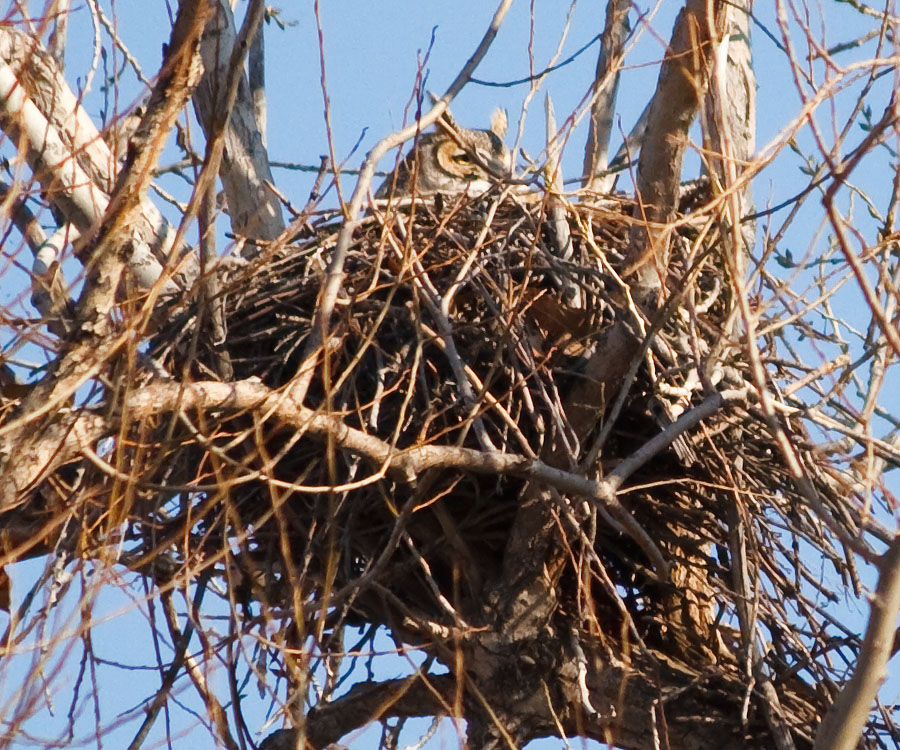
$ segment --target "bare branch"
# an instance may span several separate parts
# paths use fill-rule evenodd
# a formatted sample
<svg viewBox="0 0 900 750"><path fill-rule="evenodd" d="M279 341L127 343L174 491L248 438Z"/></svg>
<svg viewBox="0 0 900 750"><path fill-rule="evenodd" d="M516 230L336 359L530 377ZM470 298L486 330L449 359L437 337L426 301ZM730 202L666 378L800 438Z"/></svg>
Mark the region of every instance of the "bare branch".
<svg viewBox="0 0 900 750"><path fill-rule="evenodd" d="M64 62L67 39L67 30L70 8L70 0L53 0L51 7L51 12L53 15L53 29L48 42L50 52L60 69L64 69Z"/></svg>
<svg viewBox="0 0 900 750"><path fill-rule="evenodd" d="M732 248L733 272L745 276L746 257L754 246L755 222L742 220L753 211L752 183L744 180L738 188L738 178L750 162L756 147L756 97L757 85L752 63L750 40L750 15L749 2L728 2L725 11L726 32L719 43L712 71L712 79L705 101L705 166L717 182L717 191L730 193L737 189L738 194L728 200L728 224L738 230L731 233L740 246Z"/></svg>
<svg viewBox="0 0 900 750"><path fill-rule="evenodd" d="M276 239L285 229L277 196L266 188L266 183L274 183L262 134L261 124L257 120L252 93L243 70L243 58L250 40L262 38L261 25L265 3L251 2L247 12L248 23L252 18L252 33L248 26L239 43L230 4L225 0L217 0L216 11L204 33L201 50L206 72L194 95L194 107L209 142L223 134L224 144L221 171L233 231L242 236L264 241ZM249 253L255 246L250 243L244 246Z"/></svg>
<svg viewBox="0 0 900 750"><path fill-rule="evenodd" d="M611 188L616 175L603 175L608 166L608 150L614 123L615 106L625 41L628 34L628 14L632 5L631 0L609 0L606 10L606 17L592 90L592 102L588 136L585 148L583 174L584 186L589 190L606 194Z"/></svg>
<svg viewBox="0 0 900 750"><path fill-rule="evenodd" d="M107 208L118 170L115 158L48 55L38 45L37 41L7 26L1 26L0 34L0 126L15 138L24 137L29 161L48 193L49 198L83 234L94 228ZM134 241L129 266L138 282L146 288L152 287L162 275L162 265L171 255L173 231L150 201L143 197L140 217L133 227ZM189 262L181 268L178 278L186 285L197 273ZM164 292L173 293L179 288L167 280Z"/></svg>
<svg viewBox="0 0 900 750"><path fill-rule="evenodd" d="M887 676L886 668L892 652L900 607L900 537L897 537L878 562L879 582L870 599L870 614L862 646L851 678L844 686L823 720L816 735L814 750L856 750L870 710L876 699L878 690Z"/></svg>
<svg viewBox="0 0 900 750"><path fill-rule="evenodd" d="M635 468L663 449L680 434L729 400L743 397L743 393L718 395L709 399L705 405L687 414L645 447L607 480L595 481L558 469L526 456L481 451L460 447L425 445L402 451L372 435L346 426L340 418L295 404L288 395L272 392L256 380L229 383L199 382L188 385L170 384L148 385L130 395L124 408L130 419L138 421L176 410L221 411L238 412L254 410L273 416L307 434L332 441L336 446L367 458L378 468L374 479L387 473L414 486L425 471L432 469L454 469L483 474L504 474L524 478L584 497L602 505L646 553L663 574L668 567L656 546L616 498L616 491ZM116 427L95 415L86 413L80 416L68 418L37 442L35 453L27 462L21 453L16 461L22 476L13 479L16 486L27 487L40 476L69 461Z"/></svg>

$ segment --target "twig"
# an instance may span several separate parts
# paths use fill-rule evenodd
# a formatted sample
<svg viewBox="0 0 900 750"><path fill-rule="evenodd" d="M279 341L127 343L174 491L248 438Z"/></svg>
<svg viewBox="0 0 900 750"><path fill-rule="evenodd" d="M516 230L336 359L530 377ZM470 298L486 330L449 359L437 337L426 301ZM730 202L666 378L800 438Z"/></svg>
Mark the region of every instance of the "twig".
<svg viewBox="0 0 900 750"><path fill-rule="evenodd" d="M155 692L152 703L146 710L146 715L134 738L126 750L138 750L144 742L160 711L168 700L169 694L179 673L184 665L188 646L194 631L194 624L189 618L183 631L178 631L177 622L171 618L168 607L163 606L173 639L174 653L172 661L163 676L160 688ZM210 567L203 570L198 578L194 598L194 607L199 609L205 594L207 584L214 570ZM165 598L171 597L171 592L165 592L161 595Z"/></svg>

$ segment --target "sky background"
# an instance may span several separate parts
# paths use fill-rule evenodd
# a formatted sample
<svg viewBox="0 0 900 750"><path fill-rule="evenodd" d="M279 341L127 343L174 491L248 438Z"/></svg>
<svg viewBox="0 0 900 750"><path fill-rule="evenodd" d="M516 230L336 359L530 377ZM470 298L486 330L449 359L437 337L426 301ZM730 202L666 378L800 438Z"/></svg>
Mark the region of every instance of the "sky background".
<svg viewBox="0 0 900 750"><path fill-rule="evenodd" d="M335 155L356 169L371 146L410 119L406 113L423 56L428 89L442 94L481 39L496 6L483 0L323 0L320 10L324 54L321 58L314 2L283 2L277 7L285 28L266 24L269 155L276 162L315 166L329 150L322 91L323 59ZM83 735L69 746L96 745L90 736L97 710L104 726L112 727L103 747L126 747L138 726L132 710L153 693L158 682L142 589L133 579L109 580L117 573L105 569L90 576L76 576L52 612L47 632L78 632L83 614L78 601L92 601L93 647L101 657L128 668L111 665L80 678L96 680L100 703L76 708ZM575 109L590 87L597 56L596 43L576 60L549 76L523 116L527 85L504 87L469 85L451 106L463 126L486 127L494 107L506 108L510 119L509 145L521 127L523 149L537 157L544 145L543 91L550 91L560 124ZM42 636L37 632L23 642L20 656L0 662L0 705L8 722L16 705L53 703L31 719L13 747L44 746L28 737L48 737L66 723L67 697L79 676L77 638L71 653L35 649ZM530 46L535 70L544 69L559 46L570 5L561 0L517 1L476 77L498 82L522 79L530 73ZM629 58L620 88L618 129L628 133L654 90L659 66L680 3L667 0L656 7L642 1L636 6L653 17ZM774 140L802 105L784 56L758 26L753 32L755 67L759 85L758 147ZM150 78L157 71L174 10L159 0L103 0L102 7L114 20L120 36ZM805 129L795 140L800 154L787 148L753 184L758 208L777 203L801 191L809 182L801 167L803 154L814 154L810 131ZM65 71L74 90L84 88L94 52L90 16L84 3L73 2ZM811 4L809 24L829 46L852 38L872 26L844 3ZM606 0L582 0L574 6L560 59L566 59L602 31ZM146 91L127 68L121 79L118 98L102 88L103 69L99 69L84 104L99 123L103 115L126 109ZM815 255L824 238L818 235L822 203L812 199L779 246L797 258ZM188 732L174 747L211 750L206 729L194 730L198 705L183 679L175 695L187 707L170 715L172 735ZM881 210L887 205L891 160L885 152L854 175ZM0 286L0 303L19 314L32 316L24 276L7 267ZM273 173L278 187L298 208L305 204L314 178L311 173L277 167ZM859 83L838 94L833 109L821 109L815 117L826 134L835 132L859 95ZM15 566L13 588L14 606L21 602L47 562L41 560ZM580 175L586 127L576 128L563 154L564 177ZM837 298L837 312L852 325L862 325L865 314L850 296ZM25 700L18 691L36 664L42 669L43 691ZM377 676L390 677L409 672L409 662L399 657L380 661ZM259 721L250 730L261 730L265 721L264 701L253 703L257 686L247 686L249 715ZM885 107L894 79L888 75L872 89L873 108ZM182 201L189 195L190 185L170 175L159 183ZM756 3L760 22L777 35L772 1ZM840 610L848 622L860 623L866 607L848 600ZM434 747L457 747L456 733L444 727L432 742ZM872 55L871 44L837 58L843 63ZM145 747L154 747L163 740L166 723L160 719ZM861 210L859 227L873 239L876 224ZM369 732L349 745L372 748L378 738ZM686 177L696 176L697 158L689 158ZM896 701L896 680L886 687L886 699ZM393 650L393 642L382 637L373 646ZM618 187L631 193L630 177L624 174ZM162 160L176 161L181 155L171 147ZM861 129L847 140L850 148L865 135ZM188 122L202 152L197 124ZM897 414L897 396L885 406ZM218 224L224 244L227 221ZM28 4L37 15L44 3ZM176 213L158 202L174 222ZM354 184L349 176L343 183L348 192ZM246 5L238 4L238 23Z"/></svg>

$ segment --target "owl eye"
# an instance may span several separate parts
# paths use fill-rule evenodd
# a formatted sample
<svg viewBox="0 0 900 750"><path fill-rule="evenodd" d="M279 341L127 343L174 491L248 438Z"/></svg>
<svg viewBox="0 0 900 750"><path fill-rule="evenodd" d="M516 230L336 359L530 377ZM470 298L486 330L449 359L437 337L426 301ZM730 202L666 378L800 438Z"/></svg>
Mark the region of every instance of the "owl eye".
<svg viewBox="0 0 900 750"><path fill-rule="evenodd" d="M470 156L465 152L460 152L455 154L451 157L454 162L461 164L472 164L473 162Z"/></svg>

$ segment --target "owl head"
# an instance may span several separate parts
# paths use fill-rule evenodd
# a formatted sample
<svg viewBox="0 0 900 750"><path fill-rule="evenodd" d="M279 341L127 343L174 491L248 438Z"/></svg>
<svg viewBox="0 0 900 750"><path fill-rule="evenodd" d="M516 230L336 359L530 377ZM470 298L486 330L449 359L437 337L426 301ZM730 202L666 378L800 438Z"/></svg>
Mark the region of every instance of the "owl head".
<svg viewBox="0 0 900 750"><path fill-rule="evenodd" d="M503 141L507 128L506 113L499 109L494 112L489 130L476 130L459 127L448 114L440 119L435 130L420 136L415 147L401 162L393 174L389 175L376 193L377 198L406 196L412 194L414 185L416 194L423 195L438 193L458 193L466 191L473 195L484 193L496 182L496 175L506 173L511 165L511 156Z"/></svg>

